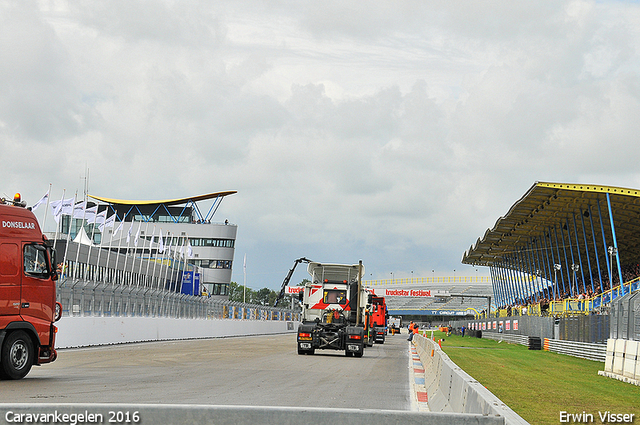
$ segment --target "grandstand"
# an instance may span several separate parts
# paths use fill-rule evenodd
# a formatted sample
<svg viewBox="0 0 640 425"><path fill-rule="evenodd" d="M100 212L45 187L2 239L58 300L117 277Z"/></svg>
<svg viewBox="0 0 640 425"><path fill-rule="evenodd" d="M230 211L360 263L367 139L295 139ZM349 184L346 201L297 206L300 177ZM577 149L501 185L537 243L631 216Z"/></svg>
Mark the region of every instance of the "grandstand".
<svg viewBox="0 0 640 425"><path fill-rule="evenodd" d="M569 315L599 312L606 313L609 303L618 297L638 289L640 273L640 191L618 187L536 182L521 199L463 254L462 263L490 267L496 304L510 314L514 309L527 311L527 315Z"/></svg>
<svg viewBox="0 0 640 425"><path fill-rule="evenodd" d="M374 290L377 295L385 297L389 314L393 316L476 316L489 308L489 297L493 298L492 285L486 278L457 277L453 279L449 278L441 279L452 283L435 283L435 279L424 279L364 282L365 286Z"/></svg>

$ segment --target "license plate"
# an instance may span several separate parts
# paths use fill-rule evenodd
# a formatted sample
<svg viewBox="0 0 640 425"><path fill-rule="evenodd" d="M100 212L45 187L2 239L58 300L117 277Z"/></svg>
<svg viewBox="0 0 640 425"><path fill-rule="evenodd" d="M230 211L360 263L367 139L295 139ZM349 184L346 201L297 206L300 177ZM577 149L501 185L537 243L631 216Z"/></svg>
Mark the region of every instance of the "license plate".
<svg viewBox="0 0 640 425"><path fill-rule="evenodd" d="M360 350L360 346L359 345L349 344L347 347L349 351L356 351L356 352Z"/></svg>
<svg viewBox="0 0 640 425"><path fill-rule="evenodd" d="M301 349L311 349L311 343L300 343L299 345Z"/></svg>

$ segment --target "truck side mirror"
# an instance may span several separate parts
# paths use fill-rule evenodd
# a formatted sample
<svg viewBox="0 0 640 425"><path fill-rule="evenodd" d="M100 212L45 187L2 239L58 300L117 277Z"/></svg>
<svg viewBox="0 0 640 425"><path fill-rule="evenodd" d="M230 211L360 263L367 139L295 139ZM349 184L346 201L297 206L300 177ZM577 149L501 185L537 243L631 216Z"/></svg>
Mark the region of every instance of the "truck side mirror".
<svg viewBox="0 0 640 425"><path fill-rule="evenodd" d="M57 281L59 276L58 275L56 268L56 251L52 246L49 251L50 253L50 257L51 265L50 263L51 271L51 278L53 281Z"/></svg>

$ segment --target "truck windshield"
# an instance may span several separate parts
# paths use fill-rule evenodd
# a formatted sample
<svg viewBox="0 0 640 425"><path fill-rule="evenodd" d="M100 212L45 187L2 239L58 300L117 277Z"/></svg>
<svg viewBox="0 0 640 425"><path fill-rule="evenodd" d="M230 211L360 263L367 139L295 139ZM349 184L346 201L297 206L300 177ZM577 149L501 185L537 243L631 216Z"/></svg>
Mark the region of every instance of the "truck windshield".
<svg viewBox="0 0 640 425"><path fill-rule="evenodd" d="M325 289L324 291L323 302L326 304L336 304L343 305L347 303L346 290Z"/></svg>

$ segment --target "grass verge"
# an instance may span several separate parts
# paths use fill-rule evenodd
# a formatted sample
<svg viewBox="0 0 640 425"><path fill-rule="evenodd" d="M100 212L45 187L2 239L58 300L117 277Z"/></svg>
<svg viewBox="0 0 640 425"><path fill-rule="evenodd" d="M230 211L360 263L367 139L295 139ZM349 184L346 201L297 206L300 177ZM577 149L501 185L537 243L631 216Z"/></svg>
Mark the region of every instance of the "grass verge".
<svg viewBox="0 0 640 425"><path fill-rule="evenodd" d="M593 415L594 423L602 423L597 412L636 414L633 423L640 423L640 387L597 375L599 370L605 370L602 363L544 351L529 350L525 346L469 337L453 336L446 337L442 332L435 332L436 340L444 338L442 348L451 360L495 395L531 424L560 424L560 411L576 414L586 413Z"/></svg>

